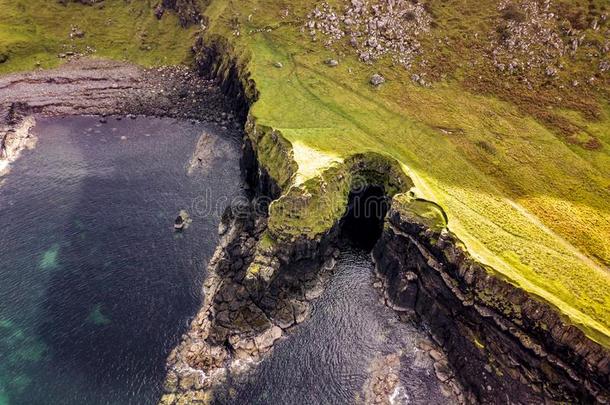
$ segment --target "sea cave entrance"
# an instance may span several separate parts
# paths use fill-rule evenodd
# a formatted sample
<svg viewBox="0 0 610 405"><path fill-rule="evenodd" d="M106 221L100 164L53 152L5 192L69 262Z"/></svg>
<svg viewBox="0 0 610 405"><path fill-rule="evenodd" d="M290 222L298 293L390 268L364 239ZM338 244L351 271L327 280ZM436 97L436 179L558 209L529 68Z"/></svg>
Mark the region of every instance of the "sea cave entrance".
<svg viewBox="0 0 610 405"><path fill-rule="evenodd" d="M386 193L382 186L374 185L367 185L367 186L357 189L351 191L349 196L348 209L341 222L341 236L355 247L369 251L373 249L374 245L382 234L384 219L389 209L391 203L391 199Z"/></svg>

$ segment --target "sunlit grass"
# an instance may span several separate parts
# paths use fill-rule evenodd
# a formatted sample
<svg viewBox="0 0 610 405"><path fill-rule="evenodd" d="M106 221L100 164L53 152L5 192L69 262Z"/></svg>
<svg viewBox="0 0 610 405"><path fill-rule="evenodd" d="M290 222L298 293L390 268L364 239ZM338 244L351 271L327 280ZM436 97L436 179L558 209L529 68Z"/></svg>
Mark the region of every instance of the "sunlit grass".
<svg viewBox="0 0 610 405"><path fill-rule="evenodd" d="M358 152L374 151L398 160L416 184L416 194L441 205L448 216L450 229L459 236L473 256L492 267L513 283L553 304L594 338L605 344L610 344L610 282L608 241L610 237L610 193L608 175L610 121L606 107L599 121L590 124L576 112L565 111L561 114L573 115L588 127L588 131L604 142L602 150L589 151L567 143L550 130L509 103L489 96L477 95L465 91L457 80L450 79L436 84L430 89L413 85L404 69L382 62L374 66L362 65L349 56L341 57L339 67L331 68L322 63L327 57L337 57L300 33L298 26L271 24L285 5L253 0L240 3L239 11L222 0L213 1L216 17L253 13L249 24L274 27L248 35L245 26L238 38L217 21L217 31L232 39L239 52L246 49L251 59L248 67L262 95L251 111L259 124L278 129L294 146L294 159L299 162L298 182L321 174L330 163ZM381 72L389 81L377 90L367 81L374 72ZM321 213L310 212L311 220L299 218L304 227L314 230ZM283 64L282 69L272 66L277 60ZM266 165L273 166L276 162L267 160Z"/></svg>

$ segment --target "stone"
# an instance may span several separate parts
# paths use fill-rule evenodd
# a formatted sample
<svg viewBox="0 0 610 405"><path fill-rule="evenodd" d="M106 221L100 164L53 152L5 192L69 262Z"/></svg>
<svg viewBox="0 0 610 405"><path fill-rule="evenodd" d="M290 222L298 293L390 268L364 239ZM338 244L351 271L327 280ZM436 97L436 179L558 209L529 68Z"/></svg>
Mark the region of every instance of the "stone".
<svg viewBox="0 0 610 405"><path fill-rule="evenodd" d="M0 64L7 62L9 58L8 54L4 53L0 53Z"/></svg>
<svg viewBox="0 0 610 405"><path fill-rule="evenodd" d="M167 373L167 376L165 380L164 388L166 392L176 392L178 388L178 381L179 383L178 376L172 371L171 371Z"/></svg>
<svg viewBox="0 0 610 405"><path fill-rule="evenodd" d="M271 347L275 341L281 337L282 333L282 329L279 327L274 325L269 329L260 335L255 338L255 343L257 347L261 350L265 351Z"/></svg>
<svg viewBox="0 0 610 405"><path fill-rule="evenodd" d="M202 381L203 373L199 372L189 372L183 374L180 379L180 387L182 390L199 389L202 385Z"/></svg>
<svg viewBox="0 0 610 405"><path fill-rule="evenodd" d="M440 381L444 382L448 380L452 377L452 375L451 371L448 366L445 362L435 362L434 365L435 374Z"/></svg>
<svg viewBox="0 0 610 405"><path fill-rule="evenodd" d="M435 349L431 349L429 353L430 357L431 357L436 361L440 361L444 356L441 352Z"/></svg>
<svg viewBox="0 0 610 405"><path fill-rule="evenodd" d="M335 67L339 65L339 62L337 60L333 59L329 59L325 61L325 64L329 66L330 67Z"/></svg>
<svg viewBox="0 0 610 405"><path fill-rule="evenodd" d="M294 316L294 312L292 306L288 303L287 303L277 310L274 315L274 321L281 329L286 329L294 325L295 321Z"/></svg>
<svg viewBox="0 0 610 405"><path fill-rule="evenodd" d="M546 67L545 74L549 77L555 77L557 74L557 69L551 66L547 66L549 67Z"/></svg>
<svg viewBox="0 0 610 405"><path fill-rule="evenodd" d="M371 77L370 82L371 84L376 87L379 86L385 82L385 78L379 74L375 74Z"/></svg>
<svg viewBox="0 0 610 405"><path fill-rule="evenodd" d="M283 68L283 64L281 62L277 61L273 63L273 66L277 68Z"/></svg>
<svg viewBox="0 0 610 405"><path fill-rule="evenodd" d="M76 29L73 29L70 35L71 38L82 38L85 36L85 32L79 29L75 28Z"/></svg>
<svg viewBox="0 0 610 405"><path fill-rule="evenodd" d="M298 324L302 323L309 316L310 308L308 304L300 301L297 301L293 303L294 315L295 322Z"/></svg>
<svg viewBox="0 0 610 405"><path fill-rule="evenodd" d="M159 403L159 404L164 405L173 405L176 401L176 394L170 393L172 394L164 394L161 399Z"/></svg>
<svg viewBox="0 0 610 405"><path fill-rule="evenodd" d="M317 298L321 296L324 290L323 286L321 282L314 282L305 292L305 298L308 300L312 300Z"/></svg>

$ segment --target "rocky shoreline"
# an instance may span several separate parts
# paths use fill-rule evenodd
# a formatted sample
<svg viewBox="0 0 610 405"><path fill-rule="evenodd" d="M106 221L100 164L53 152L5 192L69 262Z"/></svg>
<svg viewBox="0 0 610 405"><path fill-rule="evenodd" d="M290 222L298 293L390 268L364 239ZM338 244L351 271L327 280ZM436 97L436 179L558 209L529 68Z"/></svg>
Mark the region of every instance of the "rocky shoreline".
<svg viewBox="0 0 610 405"><path fill-rule="evenodd" d="M388 304L400 311L413 314L427 325L433 338L445 351L457 377L468 390L471 398L483 403L541 403L548 402L581 403L609 403L609 351L587 337L578 328L563 321L555 309L509 284L472 259L456 237L444 227L434 227L413 213L395 205L388 215L385 230L373 253L378 273L383 280Z"/></svg>
<svg viewBox="0 0 610 405"><path fill-rule="evenodd" d="M188 67L167 67L144 69L128 63L90 59L75 59L57 69L0 76L0 164L7 168L9 163L16 159L22 149L33 146L33 139L28 133L34 116L101 115L100 122L105 123L109 114L118 119L140 115L196 120L213 123L222 129L239 128L240 124L233 115L227 99L213 81L205 80Z"/></svg>
<svg viewBox="0 0 610 405"><path fill-rule="evenodd" d="M173 350L168 359L168 373L165 385L166 394L161 399L161 404L181 404L208 403L212 400L214 391L220 388L229 378L234 379L243 374L273 347L274 343L290 328L303 322L308 316L310 309L309 302L319 296L333 269L334 257L338 254L338 250L330 250L323 262L311 267L319 270L279 277L261 300L255 300L247 290L244 279L248 267L254 259L256 244L266 226L266 218L256 213L253 205L227 210L219 227L220 243L208 267L208 274L203 287L204 303L192 322L189 332L182 336L181 343Z"/></svg>

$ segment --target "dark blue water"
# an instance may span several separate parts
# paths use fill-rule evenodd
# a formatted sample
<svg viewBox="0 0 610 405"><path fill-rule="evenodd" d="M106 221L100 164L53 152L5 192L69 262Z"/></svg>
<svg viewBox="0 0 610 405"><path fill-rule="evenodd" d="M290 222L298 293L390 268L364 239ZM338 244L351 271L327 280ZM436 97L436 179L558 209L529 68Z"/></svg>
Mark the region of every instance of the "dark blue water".
<svg viewBox="0 0 610 405"><path fill-rule="evenodd" d="M218 203L215 214L229 203L230 198L240 193L239 143L228 136L214 136L214 155L205 167L188 172L187 167L199 137L207 127L168 119L110 120L102 125L93 117L39 119L35 131L39 139L36 149L23 153L0 187L0 405L43 404L148 404L156 402L164 375L164 360L200 304L200 288L207 263L216 245L219 216L211 213L193 217L193 223L180 235L172 229L173 219L182 208L190 211L204 200Z"/></svg>
<svg viewBox="0 0 610 405"><path fill-rule="evenodd" d="M344 248L341 253L327 288L319 298L313 301L311 317L296 327L276 344L272 352L246 376L228 382L227 389L217 393L217 402L231 404L334 404L375 403L371 387L377 377L394 372L399 381L383 394L383 403L400 404L443 404L451 402L442 392L439 382L434 375L433 360L419 348L422 343L430 343L428 335L418 325L402 321L396 312L381 302L381 290L374 288L374 265L368 253L358 249ZM296 265L294 271L304 271Z"/></svg>

